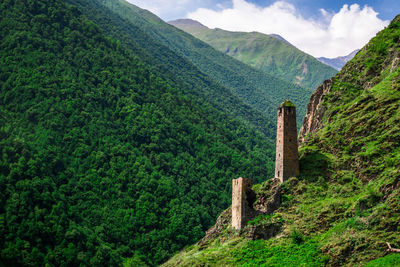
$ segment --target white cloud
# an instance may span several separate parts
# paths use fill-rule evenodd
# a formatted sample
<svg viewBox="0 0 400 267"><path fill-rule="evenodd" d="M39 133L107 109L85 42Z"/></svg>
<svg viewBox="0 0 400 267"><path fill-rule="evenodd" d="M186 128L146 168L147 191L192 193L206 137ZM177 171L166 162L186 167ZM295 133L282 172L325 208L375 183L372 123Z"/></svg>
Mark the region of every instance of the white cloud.
<svg viewBox="0 0 400 267"><path fill-rule="evenodd" d="M232 0L233 4L232 8L227 8L217 11L205 8L200 8L195 11L188 14L188 18L194 19L211 28L220 28L232 31L257 31L268 34L273 33L279 34L300 49L314 56L318 57L322 56L329 57L333 57L346 55L356 49L360 48L368 42L377 32L385 27L390 22L380 20L373 8L367 6L361 7L357 4L350 5L344 5L338 13L330 13L323 9L320 9L321 16L317 19L307 19L302 16L293 5L283 1L278 1L267 7L261 7L243 0Z"/></svg>
<svg viewBox="0 0 400 267"><path fill-rule="evenodd" d="M186 10L186 5L191 1L189 0L176 0L172 1L158 0L128 0L128 3L129 2L140 7L144 9L146 9L159 16L162 16L164 13L174 11L172 12L178 13Z"/></svg>
<svg viewBox="0 0 400 267"><path fill-rule="evenodd" d="M182 18L190 11L194 11L199 7L210 7L215 6L216 0L126 0L135 5L148 10L167 21L171 19Z"/></svg>

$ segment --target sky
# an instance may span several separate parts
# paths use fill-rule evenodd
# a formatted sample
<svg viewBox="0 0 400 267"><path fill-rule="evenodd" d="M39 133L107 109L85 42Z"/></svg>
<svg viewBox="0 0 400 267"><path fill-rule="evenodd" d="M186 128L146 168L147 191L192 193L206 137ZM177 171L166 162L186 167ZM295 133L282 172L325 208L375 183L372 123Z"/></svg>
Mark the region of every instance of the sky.
<svg viewBox="0 0 400 267"><path fill-rule="evenodd" d="M356 49L362 48L376 33L384 28L400 11L400 0L375 0L357 1L325 0L189 0L127 0L142 8L147 9L166 21L183 18L188 18L196 20L210 28L219 28L232 31L242 31L247 32L256 31L268 34L278 34L303 51L317 57L323 56L330 58L347 55Z"/></svg>

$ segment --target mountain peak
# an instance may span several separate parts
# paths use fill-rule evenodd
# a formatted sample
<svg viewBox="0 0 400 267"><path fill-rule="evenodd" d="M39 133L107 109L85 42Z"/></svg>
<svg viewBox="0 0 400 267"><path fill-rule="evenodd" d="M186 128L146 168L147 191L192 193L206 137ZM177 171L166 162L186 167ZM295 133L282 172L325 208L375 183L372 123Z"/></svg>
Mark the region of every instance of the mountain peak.
<svg viewBox="0 0 400 267"><path fill-rule="evenodd" d="M199 22L195 20L189 19L176 19L178 20L173 20L168 22L168 24L172 25L179 28L181 27L188 28L186 27L196 28L200 28L209 29L209 28Z"/></svg>
<svg viewBox="0 0 400 267"><path fill-rule="evenodd" d="M284 42L293 46L291 43L281 36L277 34L270 34L268 35Z"/></svg>
<svg viewBox="0 0 400 267"><path fill-rule="evenodd" d="M338 70L341 70L342 67L357 54L360 50L361 49L356 49L349 54L345 56L340 56L335 58L331 58L321 57L317 58L320 62L324 63Z"/></svg>

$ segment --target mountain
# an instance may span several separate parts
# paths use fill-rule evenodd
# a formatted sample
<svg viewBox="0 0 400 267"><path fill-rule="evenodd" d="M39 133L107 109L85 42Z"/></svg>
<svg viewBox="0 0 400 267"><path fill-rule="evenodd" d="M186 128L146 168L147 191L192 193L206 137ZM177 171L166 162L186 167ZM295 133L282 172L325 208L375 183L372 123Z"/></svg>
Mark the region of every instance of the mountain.
<svg viewBox="0 0 400 267"><path fill-rule="evenodd" d="M311 95L312 91L260 71L240 62L225 54L215 50L210 45L175 27L166 23L152 13L137 7L122 0L96 0L112 10L125 20L129 22L131 26L140 28L144 32L153 40L169 50L177 54L196 66L202 72L206 74L216 82L231 90L234 94L250 106L261 112L265 113L268 119L275 122L276 118L276 108L280 103L286 99L290 99L299 106L298 121L299 126L305 115L305 108ZM137 40L138 44L145 50L150 50L144 40ZM152 50L148 53L159 53ZM159 51L160 55L164 51Z"/></svg>
<svg viewBox="0 0 400 267"><path fill-rule="evenodd" d="M356 55L360 50L361 49L356 49L348 55L346 56L342 56L334 58L330 58L322 57L316 58L320 61L340 71L344 65Z"/></svg>
<svg viewBox="0 0 400 267"><path fill-rule="evenodd" d="M271 140L273 126L264 115L244 103L228 89L210 78L189 61L156 42L139 27L135 26L96 1L27 0L4 0L0 4L0 266L119 266L123 263L156 265L183 247L201 238L205 230L214 223L217 216L229 203L231 178L248 172L260 182L272 174L273 144Z"/></svg>
<svg viewBox="0 0 400 267"><path fill-rule="evenodd" d="M269 34L269 36L270 36L285 42L288 44L293 45L281 36L277 34Z"/></svg>
<svg viewBox="0 0 400 267"><path fill-rule="evenodd" d="M273 137L275 125L264 111L258 111L252 108L241 99L234 95L228 87L212 79L209 74L201 71L189 60L160 42L156 40L149 35L148 25L144 22L136 25L114 12L100 1L96 0L68 0L69 3L79 8L81 12L98 26L107 34L121 43L140 56L143 61L157 71L166 80L180 84L180 87L185 89L183 93L189 93L199 97L193 101L206 101L223 112L239 118L269 136ZM118 2L112 2L114 7L118 7ZM132 7L129 3L121 2L123 4ZM267 105L271 103L271 100L266 100ZM150 13L152 18L159 19ZM136 14L130 14L133 16L140 16ZM142 10L146 15L147 11Z"/></svg>
<svg viewBox="0 0 400 267"><path fill-rule="evenodd" d="M276 35L268 35L256 32L232 32L219 29L210 29L194 21L186 19L168 22L169 23L189 33L212 46L216 49L238 60L262 71L280 78L289 82L297 84L309 90L313 90L326 79L330 78L338 72L334 69L320 62L313 57L301 51L289 43L281 37Z"/></svg>
<svg viewBox="0 0 400 267"><path fill-rule="evenodd" d="M378 33L336 76L325 82L315 91L307 108L307 113L300 135L300 174L279 185L273 179L253 186L253 209L262 215L255 215L241 231L234 230L230 225L231 212L229 208L220 215L215 226L208 230L206 236L197 244L189 247L168 261L164 266L207 266L237 266L241 265L261 266L400 266L400 255L392 248L400 248L400 141L400 14L386 28Z"/></svg>
<svg viewBox="0 0 400 267"><path fill-rule="evenodd" d="M178 20L170 21L167 23L186 31L186 29L190 29L193 31L197 31L208 30L209 28L199 22L195 20L189 19L176 19Z"/></svg>

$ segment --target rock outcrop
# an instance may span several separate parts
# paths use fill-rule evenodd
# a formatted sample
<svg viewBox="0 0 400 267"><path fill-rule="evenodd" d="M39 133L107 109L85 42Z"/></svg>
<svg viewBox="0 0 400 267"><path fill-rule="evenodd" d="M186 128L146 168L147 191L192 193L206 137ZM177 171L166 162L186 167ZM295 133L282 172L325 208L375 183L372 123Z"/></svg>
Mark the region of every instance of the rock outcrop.
<svg viewBox="0 0 400 267"><path fill-rule="evenodd" d="M271 214L280 207L281 203L281 198L282 192L281 194L280 180L276 178L275 178L266 182L267 184L267 188L261 190L265 192L263 193L259 194L258 193L256 202L254 204L254 209L259 211L264 214Z"/></svg>
<svg viewBox="0 0 400 267"><path fill-rule="evenodd" d="M313 133L323 127L322 118L327 108L321 105L323 99L325 95L329 93L332 87L333 83L333 78L324 81L324 83L316 89L316 90L312 95L309 103L307 106L306 116L305 117L304 122L300 130L298 140L299 144L303 143L308 135Z"/></svg>
<svg viewBox="0 0 400 267"><path fill-rule="evenodd" d="M330 93L334 83L339 83L343 84L340 88L340 90L346 91L349 84L353 87L352 91L368 91L383 80L388 74L396 71L400 65L400 40L393 47L389 48L387 52L383 50L379 52L370 51L380 49L379 47L370 48L372 44L368 44L355 56L354 60L349 61L336 76L326 81L316 89L316 90L312 95L308 105L303 125L300 130L298 140L300 145L307 139L307 135L312 134L324 126L322 120L326 110L326 107L322 103L326 95ZM335 99L331 99L331 102L336 101L339 103L342 101L340 92L337 92ZM360 62L371 62L375 60L373 67L369 66L366 64L360 64ZM393 20L398 22L400 19L400 14ZM393 86L399 86L395 82Z"/></svg>
<svg viewBox="0 0 400 267"><path fill-rule="evenodd" d="M206 231L206 235L199 241L199 245L204 245L208 243L208 241L209 241L219 236L222 232L224 230L228 227L231 222L231 207L229 207L229 208L222 212L218 218L214 226L213 226L209 229Z"/></svg>

